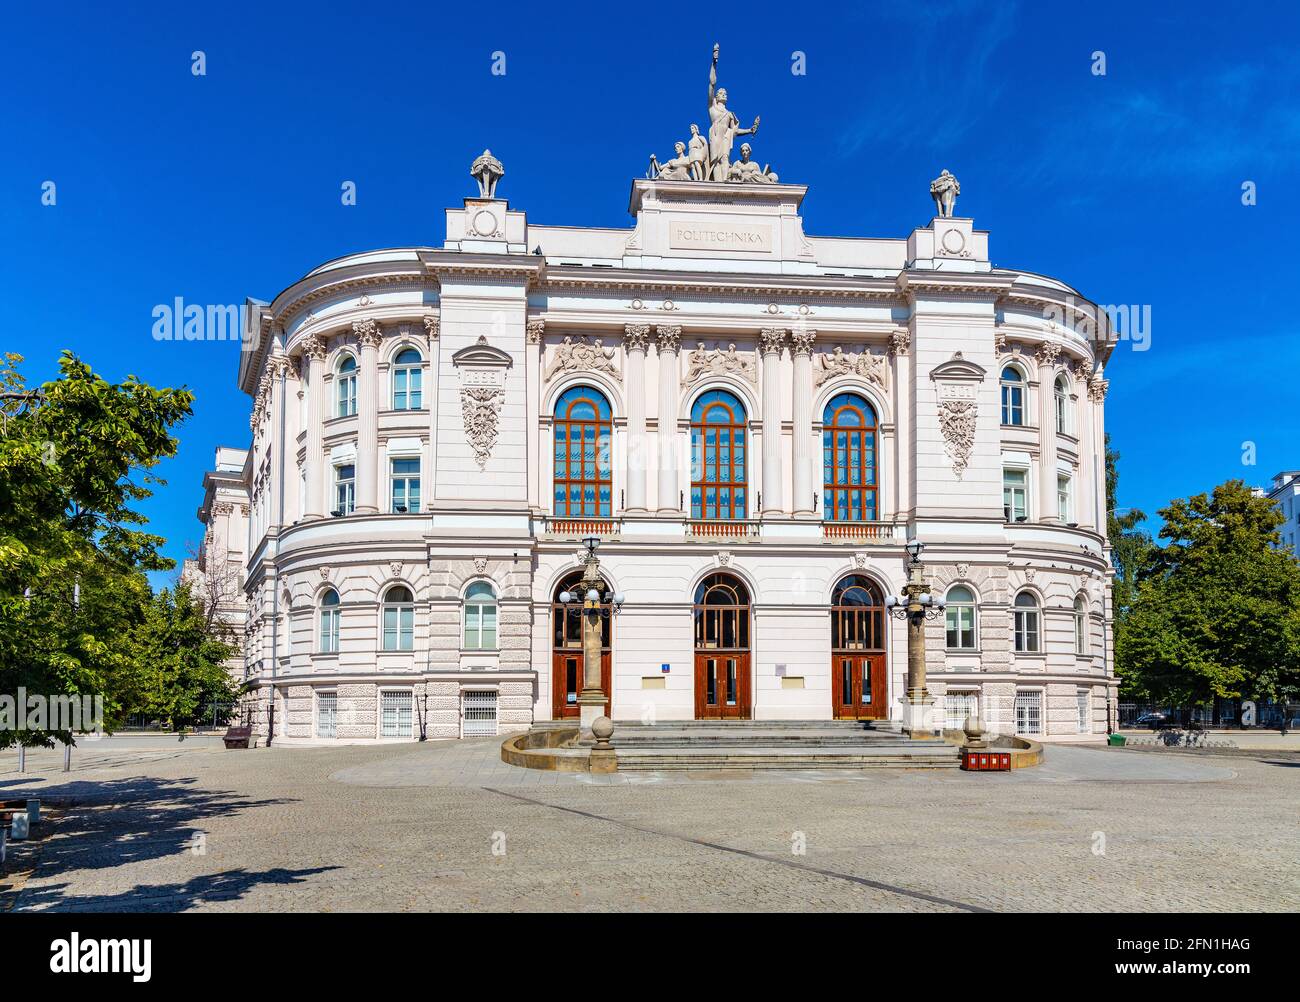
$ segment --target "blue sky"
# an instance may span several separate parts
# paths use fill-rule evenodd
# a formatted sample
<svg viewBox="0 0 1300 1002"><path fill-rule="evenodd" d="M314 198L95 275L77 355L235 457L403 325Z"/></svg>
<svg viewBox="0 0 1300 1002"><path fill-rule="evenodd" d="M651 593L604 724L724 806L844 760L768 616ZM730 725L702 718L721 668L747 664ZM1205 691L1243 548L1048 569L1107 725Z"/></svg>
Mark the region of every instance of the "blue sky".
<svg viewBox="0 0 1300 1002"><path fill-rule="evenodd" d="M471 192L468 162L487 145L508 167L500 192L536 222L625 227L629 183L703 115L711 44L721 42L721 79L740 118L763 117L754 157L810 188L803 212L810 234L902 237L932 215L927 182L945 166L962 180L961 212L989 231L994 263L1057 276L1098 302L1151 306L1150 350L1119 346L1109 370L1108 427L1123 456L1121 503L1148 511L1233 476L1260 484L1280 469L1300 467L1295 418L1300 351L1294 308L1300 153L1300 17L1295 4L866 2L848 4L642 5L635 14L606 5L487 4L259 5L28 5L10 12L1 44L0 293L9 315L0 348L23 353L29 381L50 377L60 348L71 348L110 380L132 373L156 385L186 384L197 393L194 417L180 428L181 453L160 471L170 482L144 508L176 559L199 537L200 480L217 444L247 445L249 401L234 386L238 350L228 343L155 343L150 312L160 302L241 303L246 295L268 299L318 263L357 250L443 241L442 210ZM357 183L357 205L341 205L340 184ZM1242 182L1256 183L1258 205L1242 206ZM57 183L57 205L41 205L41 184ZM192 51L206 53L206 76L191 74ZM805 52L807 75L791 74L793 52ZM1093 51L1105 52L1106 76L1092 74ZM493 52L505 52L505 76L491 74ZM1255 443L1256 466L1242 464L1245 442Z"/></svg>

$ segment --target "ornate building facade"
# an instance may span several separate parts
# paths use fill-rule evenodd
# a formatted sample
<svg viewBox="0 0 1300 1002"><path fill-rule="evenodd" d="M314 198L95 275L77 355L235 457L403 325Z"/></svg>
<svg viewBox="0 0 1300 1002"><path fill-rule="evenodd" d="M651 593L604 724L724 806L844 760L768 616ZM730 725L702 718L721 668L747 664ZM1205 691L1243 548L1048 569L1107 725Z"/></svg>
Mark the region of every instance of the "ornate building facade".
<svg viewBox="0 0 1300 1002"><path fill-rule="evenodd" d="M277 740L403 740L502 731L576 713L583 661L574 603L561 600L582 574L583 540L594 537L607 589L602 677L613 719L901 717L907 630L885 608L907 581L906 541L923 541L925 574L947 609L926 626L927 681L943 723L956 727L974 710L995 730L1085 741L1106 733L1114 704L1103 447L1109 329L1095 307L1062 281L990 265L987 234L952 212L956 180L939 178L939 216L901 239L805 235L800 209L807 188L762 177L655 176L632 183L630 229L536 226L494 192L501 165L487 153L475 163L481 193L447 212L445 244L358 253L327 262L266 303L253 303L237 381L253 404L237 514L208 501L201 512L224 552L244 554L245 676L256 681Z"/></svg>

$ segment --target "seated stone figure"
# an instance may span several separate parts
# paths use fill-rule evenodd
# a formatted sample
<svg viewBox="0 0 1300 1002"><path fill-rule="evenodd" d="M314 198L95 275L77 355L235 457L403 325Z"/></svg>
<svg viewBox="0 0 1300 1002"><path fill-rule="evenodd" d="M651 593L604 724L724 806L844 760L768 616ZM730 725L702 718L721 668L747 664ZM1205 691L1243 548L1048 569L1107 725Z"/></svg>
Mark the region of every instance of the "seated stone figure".
<svg viewBox="0 0 1300 1002"><path fill-rule="evenodd" d="M691 180L690 160L686 153L686 144L680 141L675 144L676 157L660 165L652 153L651 162L652 177L667 180Z"/></svg>
<svg viewBox="0 0 1300 1002"><path fill-rule="evenodd" d="M758 164L750 159L752 151L750 144L746 143L741 145L741 160L731 163L726 180L730 181L748 183L777 183L778 175L766 168L760 168Z"/></svg>

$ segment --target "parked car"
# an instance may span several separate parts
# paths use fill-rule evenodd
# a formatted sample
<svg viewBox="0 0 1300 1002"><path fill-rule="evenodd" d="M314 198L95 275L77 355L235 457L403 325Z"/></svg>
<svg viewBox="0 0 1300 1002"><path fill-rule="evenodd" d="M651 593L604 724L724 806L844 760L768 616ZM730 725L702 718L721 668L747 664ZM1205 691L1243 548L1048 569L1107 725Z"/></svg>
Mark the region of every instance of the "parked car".
<svg viewBox="0 0 1300 1002"><path fill-rule="evenodd" d="M1134 721L1133 726L1138 727L1145 727L1155 730L1166 728L1170 726L1170 722L1166 714L1157 711L1153 711L1142 714Z"/></svg>

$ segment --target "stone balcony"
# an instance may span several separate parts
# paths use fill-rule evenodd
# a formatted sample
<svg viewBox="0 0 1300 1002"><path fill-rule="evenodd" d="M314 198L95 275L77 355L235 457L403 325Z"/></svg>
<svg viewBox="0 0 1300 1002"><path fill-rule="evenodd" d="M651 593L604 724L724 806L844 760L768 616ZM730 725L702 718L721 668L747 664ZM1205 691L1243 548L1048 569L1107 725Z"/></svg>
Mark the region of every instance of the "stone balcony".
<svg viewBox="0 0 1300 1002"><path fill-rule="evenodd" d="M595 536L605 540L654 539L677 542L720 543L772 542L819 542L853 545L882 545L903 542L906 527L901 523L878 521L850 522L826 522L815 519L782 517L753 519L711 520L689 518L677 513L663 514L637 513L610 517L560 518L545 515L534 517L534 526L539 538L548 541L580 542L586 537Z"/></svg>

